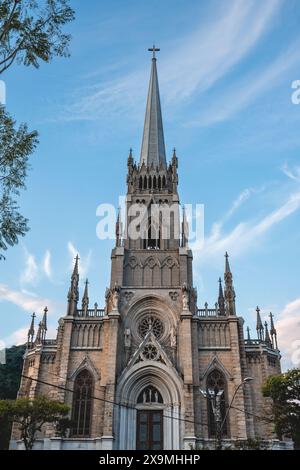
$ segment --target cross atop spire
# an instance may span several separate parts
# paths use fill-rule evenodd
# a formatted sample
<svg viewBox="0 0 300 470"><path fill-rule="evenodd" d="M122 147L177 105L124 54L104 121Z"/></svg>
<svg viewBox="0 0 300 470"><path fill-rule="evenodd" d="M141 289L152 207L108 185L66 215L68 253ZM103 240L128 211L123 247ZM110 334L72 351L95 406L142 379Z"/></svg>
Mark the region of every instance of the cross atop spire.
<svg viewBox="0 0 300 470"><path fill-rule="evenodd" d="M154 44L153 44L152 48L148 48L148 51L152 52L152 60L156 60L156 57L155 52L159 52L161 50L158 48L156 48Z"/></svg>
<svg viewBox="0 0 300 470"><path fill-rule="evenodd" d="M157 73L155 52L160 50L154 47L148 50L153 53L150 79L145 116L142 145L140 161L140 165L144 164L148 167L152 166L157 167L162 166L165 170L167 166L166 159L164 137L160 99Z"/></svg>

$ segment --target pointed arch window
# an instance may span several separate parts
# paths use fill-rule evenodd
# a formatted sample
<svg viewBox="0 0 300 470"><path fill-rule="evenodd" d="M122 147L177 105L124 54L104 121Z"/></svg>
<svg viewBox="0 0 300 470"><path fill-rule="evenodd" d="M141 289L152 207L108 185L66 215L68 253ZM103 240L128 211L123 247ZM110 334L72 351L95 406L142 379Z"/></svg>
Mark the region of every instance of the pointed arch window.
<svg viewBox="0 0 300 470"><path fill-rule="evenodd" d="M73 427L72 430L72 436L83 437L87 437L90 435L91 423L92 401L93 391L94 386L93 378L90 372L85 369L78 374L75 380L73 397L72 416Z"/></svg>
<svg viewBox="0 0 300 470"><path fill-rule="evenodd" d="M208 427L209 437L216 437L216 419L214 411L214 407L217 407L217 396L219 392L223 391L220 400L220 414L219 419L221 424L225 418L226 410L228 405L227 394L227 385L225 377L223 373L219 370L215 369L208 375L206 383L207 394L214 392L213 393L213 398L207 399L208 415ZM227 419L222 428L222 436L224 437L228 436L228 424Z"/></svg>

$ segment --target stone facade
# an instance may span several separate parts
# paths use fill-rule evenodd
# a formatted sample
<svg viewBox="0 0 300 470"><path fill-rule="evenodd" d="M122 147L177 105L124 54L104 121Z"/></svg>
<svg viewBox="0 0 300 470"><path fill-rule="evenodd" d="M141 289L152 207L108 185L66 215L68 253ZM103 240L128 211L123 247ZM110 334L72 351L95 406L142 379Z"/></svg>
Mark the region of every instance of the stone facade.
<svg viewBox="0 0 300 470"><path fill-rule="evenodd" d="M170 165L166 163L155 56L153 56L140 164L134 163L131 150L128 160L126 215L126 226L123 234L119 215L116 228L116 244L111 253L111 280L105 296L105 308L89 307L88 288L86 284L80 309L78 286L78 257L75 264L68 296L67 314L60 319L56 340L46 340L47 310L34 337L34 317L28 335L28 343L19 395L34 397L40 394L68 403L74 423L67 439L58 438L53 426L46 426L36 442L36 448L53 449L129 449L142 448L187 449L213 445L216 432L212 404L200 390L213 390L215 401L218 390L222 392L220 409L222 420L227 416L222 429L223 437L228 441L273 437L273 424L264 419L269 403L262 397L261 386L268 376L280 372L280 355L277 345L276 331L272 319L270 334L267 327L263 328L258 310L258 339L244 338L242 318L237 315L232 275L227 254L225 260L224 291L220 280L218 300L213 308L198 308L196 290L193 283L192 253L188 246L188 229L185 214L180 225L180 208L178 192L177 158L175 150ZM168 238L161 235L165 221L160 218L153 236L150 208L155 205L171 208ZM146 207L146 216L141 220L139 229L142 235L136 239L129 236L128 227L134 219L132 208L137 206ZM14 425L11 448L21 448L18 427Z"/></svg>

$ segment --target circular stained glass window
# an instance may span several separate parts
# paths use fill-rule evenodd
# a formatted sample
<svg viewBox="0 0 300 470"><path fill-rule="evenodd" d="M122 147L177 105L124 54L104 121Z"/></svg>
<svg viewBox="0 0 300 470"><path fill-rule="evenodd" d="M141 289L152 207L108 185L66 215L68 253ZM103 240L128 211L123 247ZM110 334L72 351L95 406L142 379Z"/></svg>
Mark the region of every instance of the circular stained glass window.
<svg viewBox="0 0 300 470"><path fill-rule="evenodd" d="M158 340L162 335L163 333L163 324L161 320L155 316L153 315L146 315L139 323L138 330L139 334L143 339L150 330Z"/></svg>
<svg viewBox="0 0 300 470"><path fill-rule="evenodd" d="M147 344L144 349L142 353L144 359L149 360L156 360L158 357L158 352L156 347L152 344Z"/></svg>

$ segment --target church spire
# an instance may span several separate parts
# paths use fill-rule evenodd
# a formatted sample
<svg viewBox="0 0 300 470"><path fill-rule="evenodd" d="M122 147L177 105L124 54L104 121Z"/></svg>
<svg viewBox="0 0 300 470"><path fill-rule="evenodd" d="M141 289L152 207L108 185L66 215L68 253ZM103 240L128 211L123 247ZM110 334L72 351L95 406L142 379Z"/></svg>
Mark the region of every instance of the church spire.
<svg viewBox="0 0 300 470"><path fill-rule="evenodd" d="M47 327L47 314L48 310L47 305L44 309L44 312L43 317L41 323L41 329L42 341L44 341L46 337Z"/></svg>
<svg viewBox="0 0 300 470"><path fill-rule="evenodd" d="M267 321L265 321L265 342L270 346L272 345L271 340L269 334Z"/></svg>
<svg viewBox="0 0 300 470"><path fill-rule="evenodd" d="M79 282L79 277L78 264L79 258L78 253L75 259L75 266L74 264L73 272L71 278L71 283L68 294L68 313L66 313L70 316L74 316L76 313L77 309L77 305L79 298L79 288L78 290Z"/></svg>
<svg viewBox="0 0 300 470"><path fill-rule="evenodd" d="M258 337L258 339L262 341L263 340L263 336L264 330L260 314L260 310L258 306L257 306L256 310L257 314L256 328Z"/></svg>
<svg viewBox="0 0 300 470"><path fill-rule="evenodd" d="M89 306L88 286L88 280L87 278L85 282L85 286L84 293L82 299L82 309L85 313L86 312Z"/></svg>
<svg viewBox="0 0 300 470"><path fill-rule="evenodd" d="M152 52L152 62L150 80L147 101L143 135L140 161L140 165L144 164L147 166L154 166L166 168L166 159L164 138L162 118L157 71L155 53L160 50L154 46L148 50Z"/></svg>
<svg viewBox="0 0 300 470"><path fill-rule="evenodd" d="M182 237L181 246L183 247L187 247L188 245L189 228L188 221L186 215L185 207L183 205L182 216L183 214L182 225Z"/></svg>
<svg viewBox="0 0 300 470"><path fill-rule="evenodd" d="M122 228L121 213L121 209L119 206L117 218L115 231L116 239L116 246L119 247L121 246L122 240Z"/></svg>
<svg viewBox="0 0 300 470"><path fill-rule="evenodd" d="M33 312L32 317L31 323L30 327L28 331L28 340L27 344L28 346L33 343L35 331L34 328L34 321L36 314L35 316L35 312Z"/></svg>
<svg viewBox="0 0 300 470"><path fill-rule="evenodd" d="M224 275L225 287L225 292L226 314L229 315L236 315L235 298L235 292L233 284L232 275L229 264L229 259L228 261L229 256L227 252L225 254L225 271Z"/></svg>
<svg viewBox="0 0 300 470"><path fill-rule="evenodd" d="M218 300L219 314L223 316L225 315L225 301L223 292L221 276L219 279L219 291Z"/></svg>
<svg viewBox="0 0 300 470"><path fill-rule="evenodd" d="M273 318L273 314L270 312L269 316L270 318L270 332L272 340L272 344L274 348L278 349L277 338L277 332L275 327Z"/></svg>

